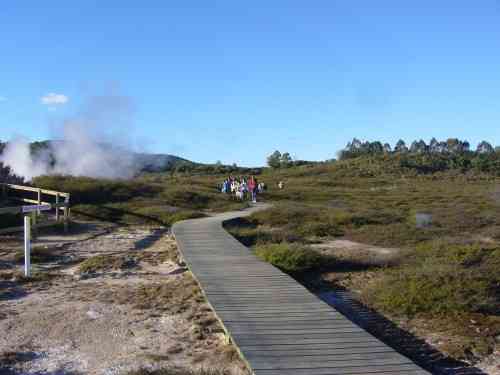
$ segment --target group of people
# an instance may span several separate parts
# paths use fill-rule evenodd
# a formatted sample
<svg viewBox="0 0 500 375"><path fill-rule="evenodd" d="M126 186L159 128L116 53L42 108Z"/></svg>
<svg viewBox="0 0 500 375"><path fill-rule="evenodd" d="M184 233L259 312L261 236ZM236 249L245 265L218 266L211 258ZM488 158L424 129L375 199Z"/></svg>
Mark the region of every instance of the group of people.
<svg viewBox="0 0 500 375"><path fill-rule="evenodd" d="M220 192L227 194L232 194L238 199L242 200L247 199L247 194L254 204L257 202L257 194L261 193L266 190L266 185L262 182L258 182L257 178L253 176L249 178L242 177L236 178L230 175L222 184L220 187Z"/></svg>

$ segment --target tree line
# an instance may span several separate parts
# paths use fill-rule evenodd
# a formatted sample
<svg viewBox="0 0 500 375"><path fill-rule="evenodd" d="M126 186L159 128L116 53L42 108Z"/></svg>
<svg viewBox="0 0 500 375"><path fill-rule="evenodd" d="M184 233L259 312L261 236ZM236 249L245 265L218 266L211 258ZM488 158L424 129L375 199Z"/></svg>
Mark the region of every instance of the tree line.
<svg viewBox="0 0 500 375"><path fill-rule="evenodd" d="M500 148L494 148L488 141L483 141L479 143L475 150L472 150L469 142L465 140L461 140L457 138L450 138L445 141L439 141L435 138L432 138L428 145L424 140L413 141L408 147L403 140L399 140L393 149L389 143L383 143L379 141L369 142L370 141L363 142L355 138L340 152L340 158L344 159L356 157L364 155L369 155L397 153L401 154L406 153L421 154L425 153L436 154L462 154L466 153L485 154L492 154L496 152L500 152Z"/></svg>
<svg viewBox="0 0 500 375"><path fill-rule="evenodd" d="M293 166L310 165L321 163L321 162L302 160L294 160L288 152L281 152L277 150L267 157L267 165L274 169L284 168L288 168Z"/></svg>
<svg viewBox="0 0 500 375"><path fill-rule="evenodd" d="M481 141L473 151L468 141L455 138L450 138L445 141L439 141L433 137L428 145L424 140L413 141L408 147L404 140L399 140L393 148L388 143L361 141L355 138L338 154L340 159L349 159L363 157L381 157L385 160L392 160L397 162L401 168L411 169L421 173L432 173L450 170L459 170L463 172L472 170L500 175L500 147L495 147L487 141Z"/></svg>

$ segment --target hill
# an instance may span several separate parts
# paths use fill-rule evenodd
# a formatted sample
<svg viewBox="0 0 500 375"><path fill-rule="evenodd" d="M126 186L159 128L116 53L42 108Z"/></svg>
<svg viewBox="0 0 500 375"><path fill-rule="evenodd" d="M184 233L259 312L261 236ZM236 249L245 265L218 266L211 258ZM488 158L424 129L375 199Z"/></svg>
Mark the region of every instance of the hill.
<svg viewBox="0 0 500 375"><path fill-rule="evenodd" d="M164 172L174 169L179 166L195 166L199 164L183 158L169 154L156 154L132 152L106 143L101 143L98 145L104 149L113 149L123 153L125 158L131 159L135 169L140 172ZM36 157L51 151L68 143L67 141L55 140L47 140L45 141L34 142L30 144L31 153ZM54 158L53 153L49 157Z"/></svg>

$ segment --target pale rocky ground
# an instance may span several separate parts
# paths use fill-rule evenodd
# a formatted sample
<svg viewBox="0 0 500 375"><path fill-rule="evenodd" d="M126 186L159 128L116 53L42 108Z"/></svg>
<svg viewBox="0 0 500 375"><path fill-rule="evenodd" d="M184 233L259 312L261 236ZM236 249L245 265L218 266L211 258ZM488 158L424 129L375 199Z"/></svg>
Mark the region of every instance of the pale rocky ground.
<svg viewBox="0 0 500 375"><path fill-rule="evenodd" d="M50 280L24 283L12 279L12 263L13 251L20 246L16 241L0 241L0 369L0 374L124 374L135 369L172 367L190 369L219 369L233 375L247 374L247 370L232 346L226 342L223 330L201 295L195 282L187 270L178 262L175 241L164 228L93 228L91 233L77 235L72 238L41 237L40 242L55 247L58 259L50 263L34 265L38 273L55 275ZM81 275L78 271L81 260L101 254L116 261L114 267L95 273ZM71 243L62 245L69 239Z"/></svg>

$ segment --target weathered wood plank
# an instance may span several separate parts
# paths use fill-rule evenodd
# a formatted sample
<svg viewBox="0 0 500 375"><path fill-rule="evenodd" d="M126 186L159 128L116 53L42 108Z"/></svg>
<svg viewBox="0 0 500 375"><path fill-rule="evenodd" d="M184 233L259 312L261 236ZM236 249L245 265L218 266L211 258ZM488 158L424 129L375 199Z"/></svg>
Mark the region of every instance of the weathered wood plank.
<svg viewBox="0 0 500 375"><path fill-rule="evenodd" d="M256 375L283 375L398 374L427 374L424 370L350 321L332 307L320 300L292 278L268 264L256 258L252 252L237 241L222 228L222 221L249 214L245 212L227 213L215 217L183 221L174 225L173 230L183 258L198 281L211 305Z"/></svg>

